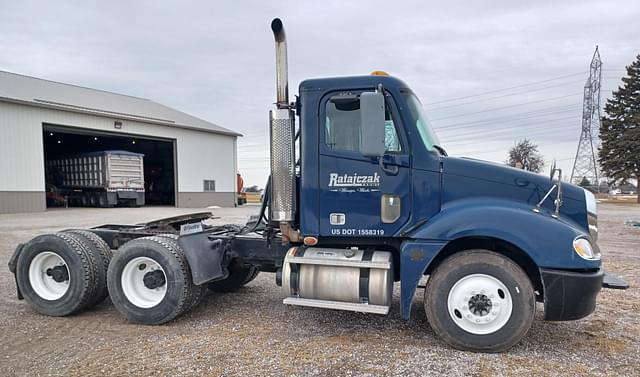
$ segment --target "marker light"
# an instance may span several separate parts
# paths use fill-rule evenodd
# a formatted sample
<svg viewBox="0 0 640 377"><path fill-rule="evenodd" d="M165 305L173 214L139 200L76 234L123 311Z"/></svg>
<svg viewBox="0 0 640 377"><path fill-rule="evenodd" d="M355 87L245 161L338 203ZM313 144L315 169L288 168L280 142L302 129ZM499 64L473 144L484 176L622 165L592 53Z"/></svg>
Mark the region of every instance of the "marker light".
<svg viewBox="0 0 640 377"><path fill-rule="evenodd" d="M389 74L387 72L379 70L376 70L372 72L371 71L370 75L379 76L389 76Z"/></svg>

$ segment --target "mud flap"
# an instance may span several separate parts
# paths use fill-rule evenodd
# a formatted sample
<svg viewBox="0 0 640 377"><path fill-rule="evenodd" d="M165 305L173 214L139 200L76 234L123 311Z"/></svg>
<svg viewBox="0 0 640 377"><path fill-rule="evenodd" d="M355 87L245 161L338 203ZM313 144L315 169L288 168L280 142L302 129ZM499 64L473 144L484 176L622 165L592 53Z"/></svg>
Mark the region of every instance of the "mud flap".
<svg viewBox="0 0 640 377"><path fill-rule="evenodd" d="M223 240L219 239L210 240L207 232L196 233L180 236L178 240L178 244L182 249L187 260L191 271L193 284L200 285L212 280L223 278L225 274L224 270L222 266L225 249L227 248L228 243Z"/></svg>
<svg viewBox="0 0 640 377"><path fill-rule="evenodd" d="M24 244L19 244L13 254L9 261L8 265L9 269L14 275L15 283L16 283L17 297L19 300L23 300L24 298L19 288L17 278L17 263L20 253L22 250L24 246Z"/></svg>

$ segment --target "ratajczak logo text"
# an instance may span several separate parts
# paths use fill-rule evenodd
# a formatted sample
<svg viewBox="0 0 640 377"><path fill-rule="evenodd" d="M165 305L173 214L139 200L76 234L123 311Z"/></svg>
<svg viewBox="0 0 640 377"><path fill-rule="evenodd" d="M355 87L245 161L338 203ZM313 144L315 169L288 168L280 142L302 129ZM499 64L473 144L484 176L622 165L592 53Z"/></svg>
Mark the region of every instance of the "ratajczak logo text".
<svg viewBox="0 0 640 377"><path fill-rule="evenodd" d="M380 177L375 171L373 175L359 175L356 173L351 174L347 174L329 173L329 187L380 187Z"/></svg>

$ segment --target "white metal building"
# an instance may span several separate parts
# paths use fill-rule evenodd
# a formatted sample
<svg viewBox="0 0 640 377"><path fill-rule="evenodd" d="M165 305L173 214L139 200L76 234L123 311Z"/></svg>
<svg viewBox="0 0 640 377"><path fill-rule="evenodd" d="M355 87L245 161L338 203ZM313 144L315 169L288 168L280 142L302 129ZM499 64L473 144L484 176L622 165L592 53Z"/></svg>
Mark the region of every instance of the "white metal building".
<svg viewBox="0 0 640 377"><path fill-rule="evenodd" d="M236 200L237 144L238 133L146 99L66 84L0 71L0 213L45 211L47 204L46 190L51 186L45 180L45 162L50 158L66 154L116 149L145 154L146 204L162 204L182 207L233 206Z"/></svg>

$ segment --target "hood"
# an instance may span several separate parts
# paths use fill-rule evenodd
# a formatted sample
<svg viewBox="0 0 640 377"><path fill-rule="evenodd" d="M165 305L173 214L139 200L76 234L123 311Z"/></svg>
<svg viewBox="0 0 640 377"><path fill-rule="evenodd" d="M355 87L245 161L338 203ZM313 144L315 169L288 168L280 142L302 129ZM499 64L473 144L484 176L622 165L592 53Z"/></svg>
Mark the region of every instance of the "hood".
<svg viewBox="0 0 640 377"><path fill-rule="evenodd" d="M524 202L533 207L539 202L553 185L549 176L533 173L501 164L468 158L443 157L443 204L453 200L478 196L499 198ZM579 187L563 181L562 185L563 205L560 210L561 214L582 225L586 225L586 204L584 190ZM550 210L554 210L553 202L556 196L556 190L544 201L543 207Z"/></svg>

